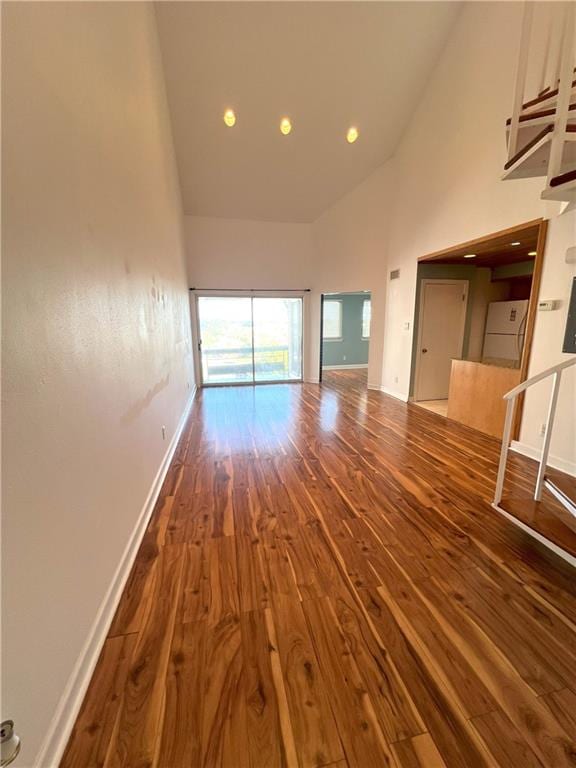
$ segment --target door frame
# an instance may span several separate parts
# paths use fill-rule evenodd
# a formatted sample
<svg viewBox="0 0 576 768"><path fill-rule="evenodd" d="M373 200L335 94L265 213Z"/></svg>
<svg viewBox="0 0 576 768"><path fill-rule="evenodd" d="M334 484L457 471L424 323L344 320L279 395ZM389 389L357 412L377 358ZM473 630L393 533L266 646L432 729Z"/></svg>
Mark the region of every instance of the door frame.
<svg viewBox="0 0 576 768"><path fill-rule="evenodd" d="M462 359L465 331L469 292L469 280L457 279L427 278L423 278L420 282L419 310L418 317L418 324L415 369L414 389L413 400L417 402L424 399L419 396L419 390L421 387L421 374L422 370L421 361L421 351L423 328L424 309L426 290L426 286L430 284L453 284L462 286L464 293L459 344L460 351L458 359Z"/></svg>
<svg viewBox="0 0 576 768"><path fill-rule="evenodd" d="M366 294L366 298L369 298L372 303L373 299L373 289L363 289L353 290L349 289L340 291L324 291L320 292L320 306L319 339L319 350L318 365L319 363L318 380L322 384L323 374L323 346L325 341L324 336L324 301L335 295L347 295L352 294L357 295L362 294ZM368 368L370 359L370 351L372 348L372 330L373 326L371 323L370 337L366 339L369 343L368 352L368 363L364 366L353 366L356 367L364 367Z"/></svg>
<svg viewBox="0 0 576 768"><path fill-rule="evenodd" d="M263 384L271 384L302 383L304 379L305 332L307 313L306 291L277 291L252 289L226 290L190 289L192 337L194 370L198 387L205 388L227 386L253 386ZM279 379L258 381L209 383L203 382L201 351L201 343L198 299L201 297L224 298L228 297L249 298L299 298L301 302L301 336L300 343L301 365L301 376L297 379ZM253 325L252 327L252 348L253 346Z"/></svg>
<svg viewBox="0 0 576 768"><path fill-rule="evenodd" d="M524 339L524 347L520 365L520 383L527 379L531 355L545 254L547 242L548 220L543 218L538 218L491 233L438 251L432 252L418 258L418 263L424 262L431 263L444 260L448 257L477 251L479 247L500 245L525 234L527 230L536 230L536 255L534 259L534 266ZM519 440L520 430L524 407L525 391L518 396L514 415L511 436L511 440Z"/></svg>

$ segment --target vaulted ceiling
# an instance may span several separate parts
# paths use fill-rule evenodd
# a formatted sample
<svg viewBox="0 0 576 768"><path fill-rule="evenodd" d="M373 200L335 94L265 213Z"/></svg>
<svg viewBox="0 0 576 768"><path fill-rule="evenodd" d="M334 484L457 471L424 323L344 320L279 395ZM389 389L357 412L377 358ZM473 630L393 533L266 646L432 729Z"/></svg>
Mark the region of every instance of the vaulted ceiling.
<svg viewBox="0 0 576 768"><path fill-rule="evenodd" d="M310 222L392 155L401 135L420 98L458 12L460 3L448 2L160 2L156 9L185 214L292 222ZM279 133L279 121L286 114L293 122L293 132L286 137ZM221 118L228 107L236 110L237 124L228 129ZM346 143L346 130L354 124L361 134L354 144Z"/></svg>

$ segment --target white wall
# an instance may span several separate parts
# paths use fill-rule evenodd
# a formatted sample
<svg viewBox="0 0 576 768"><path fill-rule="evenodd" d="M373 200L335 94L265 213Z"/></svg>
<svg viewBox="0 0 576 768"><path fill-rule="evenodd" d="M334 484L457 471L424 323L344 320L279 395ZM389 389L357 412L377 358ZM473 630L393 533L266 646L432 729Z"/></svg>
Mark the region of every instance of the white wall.
<svg viewBox="0 0 576 768"><path fill-rule="evenodd" d="M317 291L317 263L309 224L259 221L186 216L185 221L189 285L196 288L245 289L310 289L311 293L305 297L304 353L304 378L308 381L318 381L320 340L319 335L319 295Z"/></svg>
<svg viewBox="0 0 576 768"><path fill-rule="evenodd" d="M564 267L564 251L554 239L570 240L571 223L555 219L561 206L540 200L543 179L500 182L506 152L504 126L510 111L523 5L512 3L466 3L439 64L432 76L424 99L415 114L395 157L396 169L395 205L389 244L389 268L401 268L401 280L388 297L388 313L385 331L383 371L383 384L408 392L411 335L401 333L401 323L413 313L416 264L418 257L433 251L539 217L552 218L545 260L545 277L541 291L561 293L560 298L569 290L569 267ZM538 313L530 373L541 370L563 358L561 350L565 310L548 316ZM521 439L531 445L539 445L538 430L543 417L535 401L526 408ZM569 462L576 462L576 442L557 431L551 451ZM557 421L567 423L570 413L567 399L562 399ZM554 332L543 344L543 333Z"/></svg>
<svg viewBox="0 0 576 768"><path fill-rule="evenodd" d="M260 289L289 288L311 288L315 272L310 225L233 219L185 216L187 247L188 273L191 287L210 288L256 288Z"/></svg>
<svg viewBox="0 0 576 768"><path fill-rule="evenodd" d="M3 396L3 621L2 716L14 718L24 743L17 765L31 767L141 511L191 391L191 347L179 196L152 6L139 3L7 3L2 7L3 185ZM167 442L162 442L161 425L167 425Z"/></svg>
<svg viewBox="0 0 576 768"><path fill-rule="evenodd" d="M318 381L320 341L320 295L327 292L372 290L372 335L369 354L369 383L379 387L382 364L382 352L385 287L382 277L385 273L385 241L391 184L391 165L381 167L331 208L313 224L283 223L187 216L185 220L190 285L199 288L256 288L260 289L295 288L311 288L306 307L304 378L308 381Z"/></svg>
<svg viewBox="0 0 576 768"><path fill-rule="evenodd" d="M318 267L317 285L320 292L342 292L368 290L372 291L372 314L368 377L369 386L379 387L381 382L384 319L386 288L386 250L391 198L393 187L393 163L387 163L379 168L364 181L314 222L312 229Z"/></svg>
<svg viewBox="0 0 576 768"><path fill-rule="evenodd" d="M399 332L402 321L411 317L413 311L416 265L418 256L545 215L552 210L540 200L541 179L501 182L500 178L505 160L505 121L510 111L523 5L512 3L473 3L465 5L438 66L433 73L421 105L415 113L396 155L397 177L393 222L390 234L390 268L401 268L401 280L390 300L386 329L383 380L391 386L397 376L399 389L406 393L409 381L409 363L412 335Z"/></svg>
<svg viewBox="0 0 576 768"><path fill-rule="evenodd" d="M550 220L547 242L546 256L542 277L540 295L541 299L555 299L561 303L556 311L538 313L529 368L529 377L570 357L561 352L573 276L576 276L576 264L566 264L565 258L566 250L576 243L576 209ZM558 409L550 450L551 461L559 468L576 474L576 366L564 372L559 394ZM546 420L551 385L551 379L536 385L527 394L520 437L521 446L540 449L542 442L540 427Z"/></svg>
<svg viewBox="0 0 576 768"><path fill-rule="evenodd" d="M392 160L313 224L314 241L318 250L319 274L338 290L369 287L376 298L372 330L374 351L382 344L382 368L374 371L375 359L371 356L370 380L404 399L409 392L417 261L422 255L537 218L551 218L541 297L565 299L559 312L538 313L530 373L536 372L562 359L562 332L566 311L566 299L573 267L564 264L564 249L576 240L573 220L556 219L561 206L540 200L543 179L500 182L506 155L504 123L510 113L520 34L522 3L465 3L447 45ZM570 433L571 393L567 377L558 417L559 424L551 452L569 462L576 463L576 441ZM527 401L521 439L532 446L538 446L543 403L534 396ZM388 275L392 269L400 269L400 279L389 282Z"/></svg>

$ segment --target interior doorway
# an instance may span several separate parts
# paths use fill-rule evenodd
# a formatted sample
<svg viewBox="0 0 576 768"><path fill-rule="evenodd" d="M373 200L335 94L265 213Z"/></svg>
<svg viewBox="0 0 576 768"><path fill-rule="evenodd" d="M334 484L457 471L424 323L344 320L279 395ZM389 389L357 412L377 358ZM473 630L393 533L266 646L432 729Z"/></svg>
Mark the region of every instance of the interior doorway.
<svg viewBox="0 0 576 768"><path fill-rule="evenodd" d="M532 337L536 314L546 235L546 221L538 220L483 237L421 258L418 263L414 341L412 359L411 399L415 404L499 438L502 433L505 405L502 396L527 377ZM460 313L457 308L457 287L451 301L449 284L467 285L467 300L461 300ZM516 411L514 438L518 431L521 413L521 404ZM440 360L435 353L438 349L442 350Z"/></svg>
<svg viewBox="0 0 576 768"><path fill-rule="evenodd" d="M256 384L302 381L303 345L302 333L303 323L303 296L265 295L251 295L237 292L232 295L195 294L197 349L197 368L200 375L201 386Z"/></svg>
<svg viewBox="0 0 576 768"><path fill-rule="evenodd" d="M327 293L322 295L321 328L320 381L340 387L367 389L367 383L371 317L371 295L369 291Z"/></svg>

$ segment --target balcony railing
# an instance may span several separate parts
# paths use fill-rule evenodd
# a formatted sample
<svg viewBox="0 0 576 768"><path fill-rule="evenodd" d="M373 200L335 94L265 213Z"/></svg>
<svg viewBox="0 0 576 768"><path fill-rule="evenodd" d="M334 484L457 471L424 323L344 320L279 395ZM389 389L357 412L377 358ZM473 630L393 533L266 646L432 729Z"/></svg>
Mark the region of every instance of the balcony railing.
<svg viewBox="0 0 576 768"><path fill-rule="evenodd" d="M246 347L215 349L203 349L204 373L204 379L207 383L222 381L233 382L252 381L254 374L258 380L279 380L299 378L292 370L297 366L298 361L291 358L289 347L254 347L254 360L252 356L252 347Z"/></svg>

